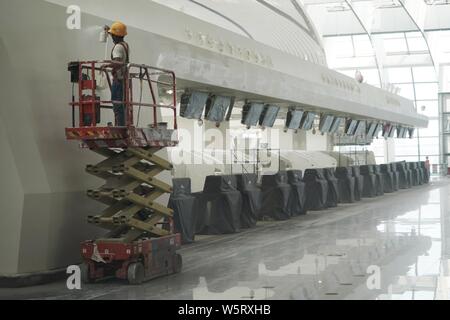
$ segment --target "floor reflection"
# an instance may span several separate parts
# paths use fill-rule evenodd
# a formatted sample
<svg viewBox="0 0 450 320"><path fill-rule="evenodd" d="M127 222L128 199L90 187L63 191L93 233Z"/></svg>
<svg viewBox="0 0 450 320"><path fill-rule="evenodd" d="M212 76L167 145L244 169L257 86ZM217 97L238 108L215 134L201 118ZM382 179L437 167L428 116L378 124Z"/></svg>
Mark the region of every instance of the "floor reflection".
<svg viewBox="0 0 450 320"><path fill-rule="evenodd" d="M238 234L211 238L183 248L184 270L179 274L154 280L140 286L130 286L115 280L86 286L80 291L68 291L63 282L29 289L0 290L0 297L67 299L235 299L252 300L275 299L449 299L450 259L450 216L449 212L450 180L442 179L429 185L403 191L351 205L341 205L336 209L313 213L283 222L260 224L257 228Z"/></svg>
<svg viewBox="0 0 450 320"><path fill-rule="evenodd" d="M442 264L448 265L448 260L441 260L446 254L441 245L445 239L441 233L450 226L446 213L449 188L446 181L440 189L424 188L417 190L404 191L397 195L388 195L382 203L370 202L362 213L316 228L312 227L301 231L281 245L268 243L261 247L254 256L245 254L246 263L238 265L249 274L258 275L252 280L237 276L232 272L220 281L227 284L220 293L220 288L211 289L205 277L193 291L194 299L376 299L448 299L448 277L442 274ZM291 232L278 225L277 232L283 233L283 239ZM224 267L229 270L237 266L234 262L229 262L235 266ZM211 287L218 283L214 278L211 282ZM269 296L266 289L271 287ZM374 277L379 277L378 281L373 281ZM239 253L234 261L239 260Z"/></svg>

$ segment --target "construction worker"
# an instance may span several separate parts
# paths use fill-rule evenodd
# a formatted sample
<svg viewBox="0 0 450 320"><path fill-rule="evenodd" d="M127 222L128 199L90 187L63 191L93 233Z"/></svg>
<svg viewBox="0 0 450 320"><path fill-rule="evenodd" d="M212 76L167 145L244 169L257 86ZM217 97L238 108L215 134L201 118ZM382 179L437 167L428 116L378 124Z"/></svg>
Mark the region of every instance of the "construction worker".
<svg viewBox="0 0 450 320"><path fill-rule="evenodd" d="M108 28L107 32L111 35L114 45L111 54L111 60L120 62L126 65L122 66L114 64L107 65L102 68L108 67L112 68L113 81L111 89L111 101L124 101L125 84L124 77L126 66L130 60L130 52L129 45L123 40L127 34L127 26L120 22L114 22L110 28L106 26L105 29ZM113 103L113 108L117 126L126 126L126 109L124 104Z"/></svg>

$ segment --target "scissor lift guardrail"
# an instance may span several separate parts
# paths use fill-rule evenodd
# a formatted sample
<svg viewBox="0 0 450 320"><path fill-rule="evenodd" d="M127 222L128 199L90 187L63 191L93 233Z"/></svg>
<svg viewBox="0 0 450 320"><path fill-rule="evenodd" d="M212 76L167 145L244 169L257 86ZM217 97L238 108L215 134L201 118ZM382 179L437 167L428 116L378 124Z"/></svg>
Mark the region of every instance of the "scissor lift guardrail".
<svg viewBox="0 0 450 320"><path fill-rule="evenodd" d="M100 162L86 167L86 172L106 181L100 188L87 191L87 196L108 206L101 213L88 216L88 222L109 230L103 239L89 240L82 244L82 255L84 259L83 278L88 282L111 275L136 283L158 276L180 271L181 267L181 258L175 251L180 245L180 235L174 234L173 223L173 211L157 202L162 195L172 192L172 187L157 177L163 172L173 168L171 163L156 153L162 149L178 145L176 133L176 80L174 72L144 65L132 64L125 65L112 61L71 62L68 67L72 74L72 82L78 84L78 100L74 96L70 104L73 109L72 127L66 129L66 139L80 141L83 147L87 148L106 158ZM96 77L98 72L103 72L111 89L112 83L110 75L113 67L124 67L124 101L102 101L96 97ZM120 127L116 125L98 126L99 109L110 109L119 104L124 105L126 117L126 126ZM153 107L153 118L148 128L136 128L133 123L133 107ZM142 82L147 82L152 102L133 102L133 83L136 79ZM172 92L172 105L157 104L156 85L168 87ZM167 128L167 124L158 122L157 108L166 108L173 109L173 129ZM75 126L76 111L78 106L79 125ZM160 81L161 76L170 82Z"/></svg>

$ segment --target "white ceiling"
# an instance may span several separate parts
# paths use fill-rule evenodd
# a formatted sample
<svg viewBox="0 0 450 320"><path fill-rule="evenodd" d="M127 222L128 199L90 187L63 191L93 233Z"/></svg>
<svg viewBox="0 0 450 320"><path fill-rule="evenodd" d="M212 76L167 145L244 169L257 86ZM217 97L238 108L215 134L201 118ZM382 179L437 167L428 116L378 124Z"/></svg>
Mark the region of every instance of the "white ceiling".
<svg viewBox="0 0 450 320"><path fill-rule="evenodd" d="M320 36L311 22L299 0L151 0L156 2L232 31L306 60L326 66L326 59Z"/></svg>

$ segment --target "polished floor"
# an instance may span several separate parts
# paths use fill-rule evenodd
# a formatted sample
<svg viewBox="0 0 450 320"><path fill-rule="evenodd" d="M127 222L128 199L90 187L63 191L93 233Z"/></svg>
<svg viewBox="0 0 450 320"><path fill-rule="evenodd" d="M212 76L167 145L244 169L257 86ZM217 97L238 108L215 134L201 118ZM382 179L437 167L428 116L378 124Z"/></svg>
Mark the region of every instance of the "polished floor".
<svg viewBox="0 0 450 320"><path fill-rule="evenodd" d="M131 286L116 280L83 286L81 290L67 290L65 282L20 289L0 289L0 299L16 298L21 299L395 299L450 299L450 179L433 180L430 185L422 186L349 205L341 205L335 209L317 212L283 222L263 222L257 228L234 235L201 238L197 243L183 248L184 271L180 274L154 280L139 286Z"/></svg>

